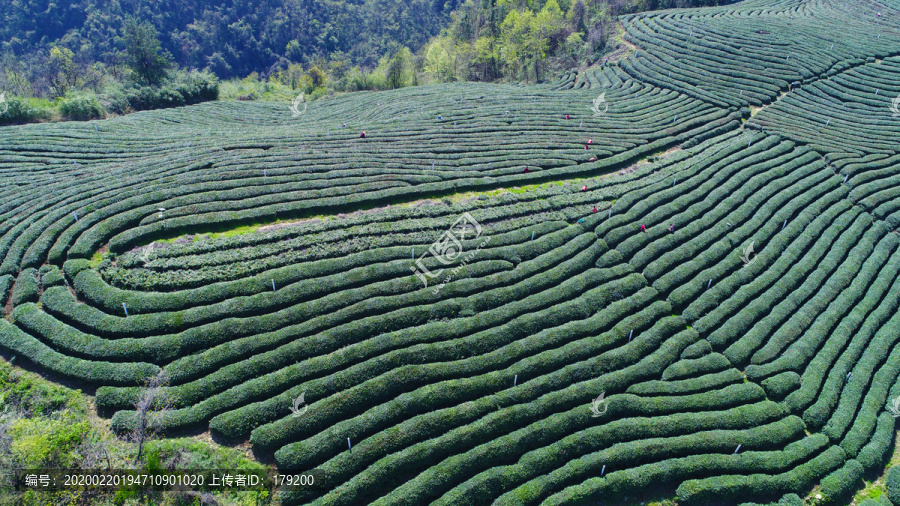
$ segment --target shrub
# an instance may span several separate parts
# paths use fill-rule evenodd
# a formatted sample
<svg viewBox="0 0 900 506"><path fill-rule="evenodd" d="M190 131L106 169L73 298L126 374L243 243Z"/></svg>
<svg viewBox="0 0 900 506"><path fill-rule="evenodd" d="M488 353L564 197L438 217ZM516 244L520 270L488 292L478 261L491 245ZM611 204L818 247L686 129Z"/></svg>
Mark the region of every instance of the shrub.
<svg viewBox="0 0 900 506"><path fill-rule="evenodd" d="M793 371L786 371L766 379L762 381L762 385L765 389L769 398L776 400L782 400L792 391L800 386L800 375Z"/></svg>
<svg viewBox="0 0 900 506"><path fill-rule="evenodd" d="M143 86L133 83L122 84L107 98L110 110L119 113L125 113L132 110L136 111L175 107L194 104L218 99L218 80L213 74L205 72L189 71L178 71L162 82L159 87Z"/></svg>
<svg viewBox="0 0 900 506"><path fill-rule="evenodd" d="M849 460L839 469L822 479L821 484L821 489L823 496L832 501L837 501L850 495L852 491L856 489L861 482L864 470L858 461L854 460Z"/></svg>
<svg viewBox="0 0 900 506"><path fill-rule="evenodd" d="M106 115L106 111L96 96L75 95L77 96L67 97L61 101L59 107L62 114L71 120L83 121L102 118Z"/></svg>
<svg viewBox="0 0 900 506"><path fill-rule="evenodd" d="M781 498L778 502L769 503L764 505L756 503L743 503L739 506L804 506L805 502L796 494L787 494Z"/></svg>
<svg viewBox="0 0 900 506"><path fill-rule="evenodd" d="M120 385L133 385L148 377L156 374L160 370L157 366L145 363L118 363L84 360L64 355L59 353L15 327L5 320L0 320L0 347L14 354L21 355L41 367L60 375L93 384Z"/></svg>
<svg viewBox="0 0 900 506"><path fill-rule="evenodd" d="M12 287L15 280L14 276L7 274L3 274L5 275L0 275L0 306L4 306L6 304L9 293L10 287Z"/></svg>
<svg viewBox="0 0 900 506"><path fill-rule="evenodd" d="M23 269L19 275L14 286L11 297L11 302L13 306L17 306L26 302L37 302L39 297L39 286L37 276L37 270L33 268Z"/></svg>
<svg viewBox="0 0 900 506"><path fill-rule="evenodd" d="M45 287L58 286L63 285L65 281L62 272L55 266L50 266L45 272L43 268L40 270L42 271L40 279L41 284Z"/></svg>
<svg viewBox="0 0 900 506"><path fill-rule="evenodd" d="M4 113L0 114L0 125L20 124L38 121L49 116L48 111L31 106L29 102L21 98L7 95L5 98L8 108Z"/></svg>
<svg viewBox="0 0 900 506"><path fill-rule="evenodd" d="M900 504L900 466L893 466L888 471L886 475L885 483L887 490L887 495L890 500L895 503Z"/></svg>

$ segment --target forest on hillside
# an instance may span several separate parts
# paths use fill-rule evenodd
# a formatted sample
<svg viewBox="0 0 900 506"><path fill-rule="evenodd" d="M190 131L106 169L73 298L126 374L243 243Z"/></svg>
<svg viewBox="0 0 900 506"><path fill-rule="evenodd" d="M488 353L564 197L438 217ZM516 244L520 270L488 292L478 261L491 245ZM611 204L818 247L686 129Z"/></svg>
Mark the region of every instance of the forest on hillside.
<svg viewBox="0 0 900 506"><path fill-rule="evenodd" d="M147 1L125 0L77 0L70 3L41 0L8 1L0 2L0 38L3 50L25 60L38 57L55 45L67 47L81 58L113 65L124 46L122 31L127 18L132 17L151 22L158 32L163 48L168 51L179 66L199 69L208 68L221 78L244 77L253 72L265 73L284 59L297 62L308 61L318 57L346 53L349 60L365 65L375 64L381 55L400 46L420 47L441 30L459 1L409 0L316 1L256 0L151 0Z"/></svg>
<svg viewBox="0 0 900 506"><path fill-rule="evenodd" d="M94 78L84 80L85 87L96 83L105 74L120 77L115 69L123 63L126 20L132 18L150 23L158 34L161 48L170 55L172 63L184 69L207 69L220 79L243 78L255 73L265 79L298 64L318 67L344 88L340 82L355 67L358 73L374 70L405 49L419 57L407 72L424 71L427 62L434 80L467 80L524 79L523 68L535 69L535 62L556 58L558 64L585 64L598 57L605 47L611 21L619 14L653 9L713 5L724 2L709 0L472 0L366 0L344 1L228 0L224 2L172 0L78 0L71 2L50 2L46 0L4 0L0 2L0 86L17 94L44 97L58 95L47 75L54 70L53 48L71 53L71 60Z"/></svg>
<svg viewBox="0 0 900 506"><path fill-rule="evenodd" d="M215 99L263 100L293 100L302 92L306 101L341 92L394 89L422 84L458 81L511 82L541 82L571 68L598 64L623 48L615 25L619 15L643 10L729 3L706 0L386 0L338 1L232 0L219 4L206 0L191 3L183 0L116 1L80 0L67 4L38 0L4 1L0 1L0 96L6 110L0 116L0 125L44 121L97 119L142 110L182 106Z"/></svg>

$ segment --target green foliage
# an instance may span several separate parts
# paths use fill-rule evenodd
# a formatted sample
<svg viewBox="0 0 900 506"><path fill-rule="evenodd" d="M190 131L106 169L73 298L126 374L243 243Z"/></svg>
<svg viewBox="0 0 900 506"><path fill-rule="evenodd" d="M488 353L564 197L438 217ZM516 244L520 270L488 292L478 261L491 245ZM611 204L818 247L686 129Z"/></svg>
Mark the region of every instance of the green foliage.
<svg viewBox="0 0 900 506"><path fill-rule="evenodd" d="M61 113L69 119L82 121L94 119L102 119L106 113L105 109L96 96L90 96L76 95L67 97L60 102L59 107Z"/></svg>
<svg viewBox="0 0 900 506"><path fill-rule="evenodd" d="M109 465L114 469L125 469L134 449L131 443L117 439L102 425L91 421L93 408L86 397L77 391L54 384L0 360L0 403L4 408L0 415L0 469L60 467L75 469L102 469ZM163 441L154 440L147 443L148 455L144 470L191 469L228 469L265 470L264 466L246 457L242 451L219 447L194 439L172 439ZM140 496L138 489L121 489L113 493L74 491L11 494L4 479L0 484L0 502L13 500L12 504L40 505L89 503L105 505ZM268 492L251 493L235 492L217 492L209 497L226 504L253 506L267 504ZM161 504L192 504L190 496L169 492L148 493L145 489L142 494Z"/></svg>
<svg viewBox="0 0 900 506"><path fill-rule="evenodd" d="M750 503L743 503L739 506L805 506L805 502L796 494L787 494L780 499L776 502L766 504Z"/></svg>
<svg viewBox="0 0 900 506"><path fill-rule="evenodd" d="M895 503L900 504L900 466L894 466L889 468L886 475L885 484L887 491L887 495L890 500Z"/></svg>
<svg viewBox="0 0 900 506"><path fill-rule="evenodd" d="M49 115L47 111L33 106L27 100L4 93L5 108L5 112L0 113L0 125L18 124L32 122L47 118ZM4 110L4 105L0 103L0 110Z"/></svg>
<svg viewBox="0 0 900 506"><path fill-rule="evenodd" d="M16 371L6 361L0 361L0 403L11 411L21 413L27 416L49 417L66 409L71 410L74 416L86 416L88 408L76 391L56 386L41 380L31 374L24 374L20 371Z"/></svg>
<svg viewBox="0 0 900 506"><path fill-rule="evenodd" d="M53 467L70 468L76 463L78 456L76 449L89 432L90 426L85 422L76 422L70 417L54 420L40 420L32 418L23 418L16 421L9 427L8 432L13 441L10 447L12 458L24 468L36 469Z"/></svg>
<svg viewBox="0 0 900 506"><path fill-rule="evenodd" d="M822 479L821 486L822 495L832 501L838 501L846 498L860 484L864 470L857 460L849 460L840 468Z"/></svg>
<svg viewBox="0 0 900 506"><path fill-rule="evenodd" d="M162 48L157 36L157 30L152 24L146 21L142 22L135 18L126 18L123 27L123 35L128 66L134 72L138 83L153 86L158 86L166 76L170 65L170 55L161 54Z"/></svg>
<svg viewBox="0 0 900 506"><path fill-rule="evenodd" d="M33 268L27 268L22 271L17 278L10 298L12 306L16 306L27 302L37 302L39 297L39 283L37 277L37 270Z"/></svg>
<svg viewBox="0 0 900 506"><path fill-rule="evenodd" d="M762 385L766 390L768 396L773 399L778 400L782 400L792 391L800 386L800 375L793 371L786 371L762 381Z"/></svg>
<svg viewBox="0 0 900 506"><path fill-rule="evenodd" d="M307 62L336 55L351 65L375 66L381 55L394 53L398 47L419 48L450 20L450 11L459 5L458 0L450 0L447 10L435 9L432 0L415 0L408 2L390 2L382 0L320 4L305 4L280 0L267 0L253 5L233 4L226 6L210 0L195 2L180 1L165 3L155 1L126 10L115 4L94 0L78 0L48 9L30 1L11 5L5 12L4 24L0 29L0 41L16 40L18 53L46 53L52 44L62 43L89 60L102 61L104 56L121 52L130 43L136 50L133 65L150 70L146 77L153 79L162 65L160 54L171 53L173 62L184 68L208 68L221 78L228 79L285 68L290 62ZM153 31L158 33L162 51L154 52ZM132 22L125 17L129 14L136 16Z"/></svg>
<svg viewBox="0 0 900 506"><path fill-rule="evenodd" d="M218 99L218 79L213 75L207 72L183 71L176 71L160 82L158 86L150 86L126 83L114 90L111 95L110 110L120 113L134 111L175 107L187 105Z"/></svg>
<svg viewBox="0 0 900 506"><path fill-rule="evenodd" d="M746 106L768 101L794 72L820 79L881 54L877 43L852 41L840 63L808 34L854 17L813 2L796 39L785 27L796 13L754 1L699 18L680 12L621 18L636 52L612 66L563 73L552 85L522 86L457 83L410 88L418 58L393 47L373 70L342 68L347 85L391 91L339 95L315 102L299 118L283 103L223 102L148 112L99 124L36 125L0 130L8 167L7 201L0 209L0 282L23 281L8 319L0 321L0 348L40 369L97 387L95 402L117 432L136 427L139 382L163 370L172 382L161 390L175 404L159 429L211 433L291 470L318 468L329 486L285 494L286 504L589 504L601 499L617 504L652 487L674 492L679 504L735 504L743 500L792 502L818 484L830 502L846 500L864 474L881 469L894 443L895 421L885 409L900 392L899 240L893 225L898 163L886 140L894 127L884 110L865 140L786 115L768 116L765 132L743 129ZM454 24L426 65L461 80L472 67L536 80L554 46L577 58L577 45L597 42L573 32L575 2L482 2L504 15ZM246 87L285 97L328 93L327 59L284 65ZM436 243L464 211L475 217L489 242L466 237L453 250L474 254L452 265L435 256ZM872 99L863 78L824 83L812 97L839 97L851 113ZM900 81L900 68L893 57L864 67L880 74L879 87ZM812 59L805 67L776 60L785 39ZM178 466L179 452L148 447L149 466ZM583 4L589 32L604 14ZM454 279L426 277L415 268L445 269ZM611 107L601 114L590 110L602 93ZM791 136L820 132L816 146ZM28 435L29 445L40 456L47 444ZM852 188L834 173L837 166L855 178ZM757 247L753 263L741 258L751 241ZM721 43L732 32L744 47ZM308 411L291 413L302 395ZM475 39L477 52L454 42Z"/></svg>

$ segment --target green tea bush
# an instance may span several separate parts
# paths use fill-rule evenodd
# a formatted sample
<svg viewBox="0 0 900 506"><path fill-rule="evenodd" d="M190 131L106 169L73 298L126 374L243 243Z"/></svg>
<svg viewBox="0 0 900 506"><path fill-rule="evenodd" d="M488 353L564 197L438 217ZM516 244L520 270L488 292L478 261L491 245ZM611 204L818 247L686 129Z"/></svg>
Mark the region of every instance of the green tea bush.
<svg viewBox="0 0 900 506"><path fill-rule="evenodd" d="M841 468L826 476L822 479L821 486L822 495L832 501L837 501L848 496L860 485L864 470L858 461L854 460L849 460Z"/></svg>
<svg viewBox="0 0 900 506"><path fill-rule="evenodd" d="M887 491L887 495L890 500L895 503L900 503L900 467L894 466L889 468L886 475L885 484Z"/></svg>
<svg viewBox="0 0 900 506"><path fill-rule="evenodd" d="M287 89L247 88L278 101L214 101L218 84L205 73L179 74L155 89L126 85L101 101L110 112L147 111L102 121L0 128L0 285L6 317L0 324L2 354L96 390L95 403L119 433L134 427L133 401L147 377L165 370L173 409L163 428L168 434L211 431L215 437L245 444L281 469L319 469L326 486L283 494L284 504L565 504L624 501L651 487L674 491L679 504L791 503L817 485L841 502L863 471L878 474L893 450L895 422L888 408L897 392L900 291L900 160L890 102L900 91L900 43L886 35L898 26L891 16L873 20L869 5L845 1L838 10L813 1L799 11L758 0L701 11L674 11L622 17L623 38L638 49L609 66L565 73L554 83L538 86L456 83L322 97L295 114ZM483 235L452 244L465 258L446 262L432 251L463 212L476 219ZM96 105L71 102L72 117L96 115ZM857 33L833 47L821 37L830 33ZM424 285L415 267L444 271ZM296 417L289 409L301 394L309 410ZM603 93L609 108L595 116L590 107ZM754 261L741 259L752 242Z"/></svg>
<svg viewBox="0 0 900 506"><path fill-rule="evenodd" d="M28 302L37 302L39 297L39 284L37 276L37 270L33 268L29 268L23 270L16 279L10 300L12 305L15 306Z"/></svg>

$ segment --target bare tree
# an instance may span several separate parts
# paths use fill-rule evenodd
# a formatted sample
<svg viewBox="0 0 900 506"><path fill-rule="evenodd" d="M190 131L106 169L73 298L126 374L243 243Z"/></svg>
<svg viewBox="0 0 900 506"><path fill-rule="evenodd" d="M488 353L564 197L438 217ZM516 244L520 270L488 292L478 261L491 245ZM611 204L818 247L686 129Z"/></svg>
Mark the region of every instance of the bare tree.
<svg viewBox="0 0 900 506"><path fill-rule="evenodd" d="M108 472L111 468L111 459L108 449L110 444L95 435L90 440L82 442L82 458L81 469L97 469L105 460L106 469Z"/></svg>
<svg viewBox="0 0 900 506"><path fill-rule="evenodd" d="M166 418L170 414L172 406L172 400L166 389L169 381L168 377L163 370L157 375L150 378L146 381L145 386L139 393L135 402L135 423L129 435L129 439L138 444L138 451L134 462L136 466L142 455L144 444L161 432Z"/></svg>

